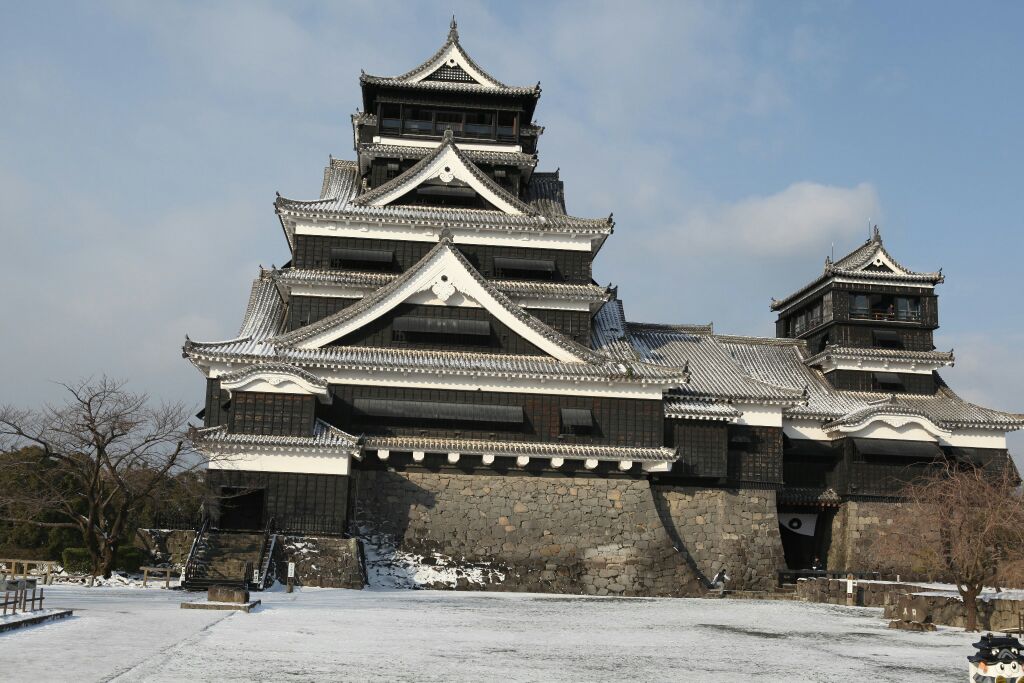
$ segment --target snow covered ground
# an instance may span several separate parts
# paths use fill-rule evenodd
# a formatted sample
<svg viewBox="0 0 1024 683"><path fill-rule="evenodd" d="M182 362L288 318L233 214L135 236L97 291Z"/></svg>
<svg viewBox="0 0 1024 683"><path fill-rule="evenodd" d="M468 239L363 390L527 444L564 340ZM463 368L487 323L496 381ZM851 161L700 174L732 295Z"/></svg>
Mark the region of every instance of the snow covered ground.
<svg viewBox="0 0 1024 683"><path fill-rule="evenodd" d="M466 592L316 589L260 593L264 605L252 614L179 609L180 601L193 597L178 591L56 586L48 590L48 606L74 608L72 619L0 635L0 655L4 680L46 681L319 680L476 681L644 680L747 681L963 681L973 635L942 627L936 634L888 630L879 610L792 602L688 599L633 599Z"/></svg>

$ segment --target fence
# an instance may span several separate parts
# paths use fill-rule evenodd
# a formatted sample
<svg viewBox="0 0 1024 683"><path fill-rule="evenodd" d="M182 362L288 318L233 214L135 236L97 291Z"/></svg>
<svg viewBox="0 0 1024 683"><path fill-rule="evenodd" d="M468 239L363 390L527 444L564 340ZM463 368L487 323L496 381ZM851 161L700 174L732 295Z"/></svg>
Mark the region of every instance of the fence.
<svg viewBox="0 0 1024 683"><path fill-rule="evenodd" d="M4 559L0 559L0 581L5 581L9 573L11 580L16 579L20 573L23 579L29 579L30 566L34 568L37 574L41 572L45 579L44 584L48 585L52 583L52 576L56 562L47 560ZM22 570L19 572L19 565Z"/></svg>
<svg viewBox="0 0 1024 683"><path fill-rule="evenodd" d="M14 615L19 612L26 613L43 609L44 597L44 588L39 588L37 593L36 580L4 581L4 590L2 602L0 602L0 615L5 617L9 614Z"/></svg>

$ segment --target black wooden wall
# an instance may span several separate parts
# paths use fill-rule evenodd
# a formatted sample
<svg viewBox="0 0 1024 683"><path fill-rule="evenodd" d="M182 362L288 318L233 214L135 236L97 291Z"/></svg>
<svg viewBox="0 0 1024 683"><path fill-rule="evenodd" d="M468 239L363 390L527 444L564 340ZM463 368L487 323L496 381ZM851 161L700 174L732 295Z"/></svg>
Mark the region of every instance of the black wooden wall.
<svg viewBox="0 0 1024 683"><path fill-rule="evenodd" d="M691 420L667 420L665 434L666 444L679 449L680 459L671 471L674 476L716 479L728 485L777 485L782 483L783 470L781 429L776 427L760 427Z"/></svg>
<svg viewBox="0 0 1024 683"><path fill-rule="evenodd" d="M230 397L229 392L221 390L219 379L207 379L206 388L206 397L204 413L204 427L213 427L228 424L230 407Z"/></svg>
<svg viewBox="0 0 1024 683"><path fill-rule="evenodd" d="M332 387L333 400L331 405L320 405L321 414L339 428L354 434L426 436L524 441L609 444L618 446L661 447L663 437L663 409L661 400L654 400L482 392L339 385ZM354 415L353 402L354 398L363 398L511 406L522 406L525 419L522 427L499 429L488 427L484 429L468 421L459 428L426 425L382 424L376 419L369 420ZM593 413L595 427L592 435L562 435L561 412L562 408L590 408Z"/></svg>
<svg viewBox="0 0 1024 683"><path fill-rule="evenodd" d="M287 329L291 331L318 321L351 305L360 300L335 297L303 296L291 296L287 314ZM584 346L590 347L591 342L591 314L587 311L576 311L553 309L535 309L525 309L535 317Z"/></svg>
<svg viewBox="0 0 1024 683"><path fill-rule="evenodd" d="M433 306L413 304L400 304L383 316L372 321L356 331L337 340L334 344L348 346L396 347L411 348L432 348L457 351L504 353L520 355L548 355L481 308ZM406 315L440 319L490 321L491 333L485 345L452 343L440 340L436 343L429 343L402 341L394 338L393 322L396 317Z"/></svg>
<svg viewBox="0 0 1024 683"><path fill-rule="evenodd" d="M782 429L777 427L729 425L728 466L727 480L741 484L783 484L783 474Z"/></svg>
<svg viewBox="0 0 1024 683"><path fill-rule="evenodd" d="M237 433L285 436L312 436L316 397L308 395L239 391L235 391L232 396L228 422L229 431Z"/></svg>
<svg viewBox="0 0 1024 683"><path fill-rule="evenodd" d="M287 330L291 331L320 320L333 314L360 300L357 299L334 297L298 296L292 295L290 299L287 314Z"/></svg>
<svg viewBox="0 0 1024 683"><path fill-rule="evenodd" d="M394 261L389 264L376 264L375 272L402 272L415 265L435 246L436 242L423 242L323 236L296 235L293 261L295 268L331 269L331 248L377 249L394 251ZM553 260L556 271L545 278L530 278L548 281L587 284L592 281L591 266L593 254L588 252L535 248L458 244L457 248L483 276L490 278L500 277L494 265L494 257Z"/></svg>
<svg viewBox="0 0 1024 683"><path fill-rule="evenodd" d="M679 449L680 458L673 467L672 473L684 476L717 479L726 477L728 470L728 423L691 420L666 419L665 445Z"/></svg>
<svg viewBox="0 0 1024 683"><path fill-rule="evenodd" d="M265 497L264 525L273 517L275 530L315 533L341 534L346 532L349 477L339 475L311 474L211 469L206 471L206 482L216 495L223 486L235 489L263 489Z"/></svg>
<svg viewBox="0 0 1024 683"><path fill-rule="evenodd" d="M934 374L896 373L903 382L903 391L897 392L879 385L872 371L850 370L836 370L825 374L825 378L837 389L862 392L903 393L931 395L937 391L937 383Z"/></svg>

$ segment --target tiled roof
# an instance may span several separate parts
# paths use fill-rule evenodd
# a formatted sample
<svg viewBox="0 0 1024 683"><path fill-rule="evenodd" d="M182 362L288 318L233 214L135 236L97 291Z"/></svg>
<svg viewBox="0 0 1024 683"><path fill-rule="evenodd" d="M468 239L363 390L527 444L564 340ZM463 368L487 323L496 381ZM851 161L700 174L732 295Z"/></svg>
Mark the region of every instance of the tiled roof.
<svg viewBox="0 0 1024 683"><path fill-rule="evenodd" d="M357 438L319 419L314 422L314 433L310 436L292 436L245 434L228 432L225 426L221 426L190 430L189 438L198 449L206 451L216 451L220 449L235 449L249 447L266 447L307 449L315 451L337 451L341 454L359 452L359 442Z"/></svg>
<svg viewBox="0 0 1024 683"><path fill-rule="evenodd" d="M939 379L939 390L933 395L905 394L892 395L882 393L845 391L834 388L820 372L805 363L805 343L797 340L725 336L717 335L718 341L746 371L764 381L793 388L807 388L807 404L788 407L785 412L788 417L820 420L826 423L836 421L868 409L880 414L882 403L894 410L910 411L926 417L940 427L947 429L971 428L1016 429L1024 426L1024 416L984 408L963 400Z"/></svg>
<svg viewBox="0 0 1024 683"><path fill-rule="evenodd" d="M669 418L680 419L714 420L732 422L743 414L727 401L717 400L698 400L676 395L668 395L665 399L665 416Z"/></svg>
<svg viewBox="0 0 1024 683"><path fill-rule="evenodd" d="M885 249L879 232L876 226L872 237L862 245L845 256L834 262L826 258L824 271L821 275L792 294L780 300L772 300L771 310L780 310L797 300L809 290L834 277L874 280L883 280L907 284L919 283L926 284L940 284L944 279L941 270L937 272L914 272L898 263ZM896 267L898 271L864 269L876 259L882 256Z"/></svg>
<svg viewBox="0 0 1024 683"><path fill-rule="evenodd" d="M289 286L301 284L309 285L346 286L369 289L377 289L390 283L399 276L395 274L369 272L287 268L272 272L272 277L279 283ZM583 285L579 284L517 280L493 280L487 280L494 288L509 296L545 298L553 298L593 302L605 301L609 296L608 289L594 284Z"/></svg>
<svg viewBox="0 0 1024 683"><path fill-rule="evenodd" d="M329 386L325 380L299 367L287 363L277 362L267 362L220 375L220 382L231 382L262 373L279 373L293 375L302 378L317 388L325 389Z"/></svg>
<svg viewBox="0 0 1024 683"><path fill-rule="evenodd" d="M547 203L537 200L528 201L529 211L521 215L507 214L501 211L469 208L402 205L366 206L354 202L359 190L359 171L357 162L332 159L325 171L320 199L304 201L278 197L274 205L279 213L322 218L348 219L380 223L405 224L437 228L460 226L509 230L542 231L596 235L609 235L614 227L611 218L593 219L573 217L557 211L546 215L545 208L552 209Z"/></svg>
<svg viewBox="0 0 1024 683"><path fill-rule="evenodd" d="M778 491L777 496L780 502L799 504L803 504L827 506L837 506L842 503L842 499L834 489L830 488L822 489L814 488L792 487L784 487L782 490Z"/></svg>
<svg viewBox="0 0 1024 683"><path fill-rule="evenodd" d="M912 361L924 363L952 365L954 361L953 352L899 350L834 346L828 346L825 350L807 358L805 362L811 366L820 365L824 360L835 359L847 359L852 360L905 362Z"/></svg>
<svg viewBox="0 0 1024 683"><path fill-rule="evenodd" d="M201 361L224 361L248 363L284 362L313 370L320 368L367 371L399 371L410 373L533 379L542 378L567 381L605 379L626 382L678 385L686 381L686 369L656 366L633 359L625 361L586 349L589 362L565 363L546 356L535 356L369 347L329 346L317 349L302 349L279 345L278 332L283 329L285 308L270 271L266 271L255 281L240 335L232 339L215 342L196 342L186 338L183 353L195 364Z"/></svg>
<svg viewBox="0 0 1024 683"><path fill-rule="evenodd" d="M373 76L363 73L360 79L361 83L367 84L421 88L425 89L512 95L532 95L539 96L540 86L520 87L509 86L499 81L476 64L460 45L457 28L453 20L446 42L431 56L417 67L399 76L391 77ZM465 60L466 64L480 75L486 83L427 80L420 80L442 66L441 58L452 46L457 50L461 59Z"/></svg>
<svg viewBox="0 0 1024 683"><path fill-rule="evenodd" d="M429 156L434 152L435 148L418 146L372 143L360 143L357 150L360 157L379 158L420 159ZM537 156L520 152L485 150L462 149L462 154L476 164L484 164L535 167L538 160Z"/></svg>
<svg viewBox="0 0 1024 683"><path fill-rule="evenodd" d="M559 176L559 172L535 172L531 177L526 189L526 202L535 207L542 214L549 217L566 215L564 192L564 185Z"/></svg>
<svg viewBox="0 0 1024 683"><path fill-rule="evenodd" d="M731 358L729 353L713 335L694 333L693 328L627 323L626 331L631 347L641 360L648 363L689 368L691 381L684 387L675 390L674 394L685 397L718 400L729 400L792 405L804 402L804 391L761 380L753 376Z"/></svg>
<svg viewBox="0 0 1024 683"><path fill-rule="evenodd" d="M273 341L276 346L294 346L307 339L342 324L367 310L371 310L410 280L414 279L441 252L449 252L462 266L491 296L504 310L517 318L535 332L585 362L598 363L605 359L539 320L511 301L482 276L453 245L450 238L445 235L438 243L420 262L418 266L411 267L388 284L338 312L289 333L281 335Z"/></svg>
<svg viewBox="0 0 1024 683"><path fill-rule="evenodd" d="M364 442L364 450L384 449L398 451L414 451L505 456L530 456L542 458L557 457L576 460L592 459L610 461L663 462L673 462L679 457L675 449L665 448L626 447L578 443L549 443L525 441L498 441L467 439L399 436L395 437L366 436Z"/></svg>

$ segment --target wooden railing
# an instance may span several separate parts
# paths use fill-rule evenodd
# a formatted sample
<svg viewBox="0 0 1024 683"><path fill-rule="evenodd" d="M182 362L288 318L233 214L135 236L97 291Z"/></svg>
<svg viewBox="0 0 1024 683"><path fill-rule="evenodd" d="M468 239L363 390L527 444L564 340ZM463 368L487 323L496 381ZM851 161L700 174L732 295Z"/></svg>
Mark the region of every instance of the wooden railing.
<svg viewBox="0 0 1024 683"><path fill-rule="evenodd" d="M20 611L24 613L43 609L44 599L44 589L39 587L37 596L36 580L24 581L26 580L5 582L2 602L0 602L0 615L6 617L9 613L13 615ZM29 592L31 590L31 598Z"/></svg>
<svg viewBox="0 0 1024 683"><path fill-rule="evenodd" d="M52 582L52 576L56 562L48 560L4 559L0 559L0 580L5 580L9 574L13 580L20 574L25 579L29 578L30 567L35 567L37 574L41 571L45 579L44 584L49 586ZM18 571L20 565L21 572Z"/></svg>

